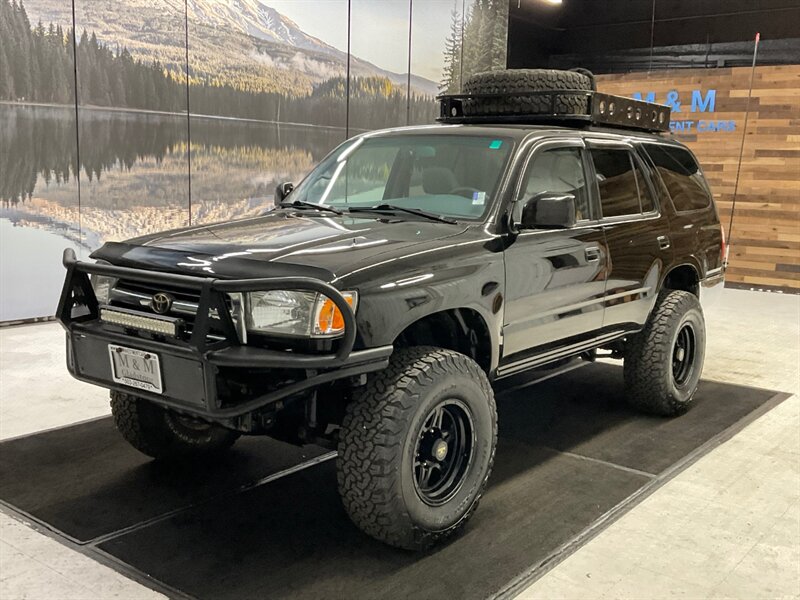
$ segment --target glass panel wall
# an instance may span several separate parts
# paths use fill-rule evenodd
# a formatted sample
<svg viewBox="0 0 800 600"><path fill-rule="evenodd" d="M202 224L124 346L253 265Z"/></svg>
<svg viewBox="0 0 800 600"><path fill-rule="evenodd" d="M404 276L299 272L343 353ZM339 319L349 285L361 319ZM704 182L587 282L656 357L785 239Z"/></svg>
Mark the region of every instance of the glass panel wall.
<svg viewBox="0 0 800 600"><path fill-rule="evenodd" d="M231 4L192 3L188 4L192 179L192 223L202 223L255 215L271 207L276 184L285 181L298 182L307 171L331 149L345 138L346 101L345 90L347 27L347 0L284 0L265 4L251 0Z"/></svg>
<svg viewBox="0 0 800 600"><path fill-rule="evenodd" d="M161 0L26 0L0 0L0 211L0 322L52 316L64 276L60 261L63 247L73 247L83 258L106 241L118 241L160 230L258 214L272 206L275 185L283 181L299 181L324 155L350 135L378 128L432 122L436 114L435 96L456 70L460 79L466 63L470 70L504 65L506 23L501 0ZM488 56L476 51L488 39Z"/></svg>
<svg viewBox="0 0 800 600"><path fill-rule="evenodd" d="M83 243L93 249L108 241L117 241L152 232L182 226L188 223L189 183L185 87L182 83L186 69L185 25L184 3L177 0L164 0L148 10L136 2L98 2L94 0L74 0L77 38L77 60L79 144L81 160L80 214Z"/></svg>
<svg viewBox="0 0 800 600"><path fill-rule="evenodd" d="M0 5L0 321L42 317L54 314L64 272L60 260L64 247L70 247L80 254L82 248L77 179L77 152L71 5L67 3L54 7L47 0L28 0L22 5L1 0Z"/></svg>
<svg viewBox="0 0 800 600"><path fill-rule="evenodd" d="M408 124L424 124L433 122L438 115L438 106L433 98L439 93L458 91L460 72L460 49L463 20L463 0L418 0L412 4L411 66L412 82L412 101ZM420 89L414 86L414 81L426 81L425 89Z"/></svg>
<svg viewBox="0 0 800 600"><path fill-rule="evenodd" d="M460 68L460 77L461 81L476 73L500 69L504 69L506 64L509 0L467 0L462 4L463 24L463 40L461 45Z"/></svg>
<svg viewBox="0 0 800 600"><path fill-rule="evenodd" d="M372 129L405 125L407 121L409 33L410 0L351 0L350 45L349 125L351 134ZM430 82L431 87L435 89L435 82Z"/></svg>

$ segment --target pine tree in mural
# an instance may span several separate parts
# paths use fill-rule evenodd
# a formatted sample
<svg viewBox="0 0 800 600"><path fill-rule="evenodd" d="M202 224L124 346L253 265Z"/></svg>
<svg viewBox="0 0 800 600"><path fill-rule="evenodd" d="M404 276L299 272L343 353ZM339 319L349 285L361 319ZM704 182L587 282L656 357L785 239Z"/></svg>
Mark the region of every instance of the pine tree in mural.
<svg viewBox="0 0 800 600"><path fill-rule="evenodd" d="M51 26L47 28L40 22L32 29L23 2L0 0L0 100L21 100L31 102L67 102L72 98L71 79L66 78L71 68L71 48L68 44L68 38L60 27Z"/></svg>
<svg viewBox="0 0 800 600"><path fill-rule="evenodd" d="M38 24L32 29L23 2L16 0L0 0L0 101L70 104L74 102L72 30L63 31L60 26ZM170 112L184 112L187 106L185 74L182 69L171 68L157 61L147 62L134 58L126 47L114 48L105 44L93 33L83 30L76 47L78 67L78 102L84 106L109 107ZM309 93L302 95L265 91L241 85L225 84L192 76L190 80L192 113L199 114L324 125L344 126L342 104L345 92L344 78L335 77L318 85ZM395 85L386 77L355 77L350 81L351 99L361 108L351 113L351 128L372 129L384 126L386 114L405 114L406 88ZM433 103L430 97L411 94L411 122L429 122Z"/></svg>
<svg viewBox="0 0 800 600"><path fill-rule="evenodd" d="M491 69L504 69L507 65L507 41L508 33L509 5L508 1L495 2L496 10L493 15L492 49L490 55Z"/></svg>
<svg viewBox="0 0 800 600"><path fill-rule="evenodd" d="M439 85L440 91L444 93L457 93L461 87L461 46L463 31L463 20L455 4L451 14L451 20L450 31L445 43L444 60L444 69L442 79Z"/></svg>
<svg viewBox="0 0 800 600"><path fill-rule="evenodd" d="M444 71L440 89L452 94L460 91L462 81L474 73L505 68L508 14L508 0L474 0L463 20L463 24L458 23L457 8L453 12L453 22L446 42Z"/></svg>

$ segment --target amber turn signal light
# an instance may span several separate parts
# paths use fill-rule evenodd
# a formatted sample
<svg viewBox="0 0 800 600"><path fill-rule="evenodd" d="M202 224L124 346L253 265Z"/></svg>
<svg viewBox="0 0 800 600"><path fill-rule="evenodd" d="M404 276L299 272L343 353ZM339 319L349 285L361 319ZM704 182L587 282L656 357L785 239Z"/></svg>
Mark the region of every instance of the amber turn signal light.
<svg viewBox="0 0 800 600"><path fill-rule="evenodd" d="M318 300L315 323L315 335L335 335L344 332L344 316L340 310L331 299L321 295ZM349 306L355 311L357 296L355 292L343 292L342 295Z"/></svg>

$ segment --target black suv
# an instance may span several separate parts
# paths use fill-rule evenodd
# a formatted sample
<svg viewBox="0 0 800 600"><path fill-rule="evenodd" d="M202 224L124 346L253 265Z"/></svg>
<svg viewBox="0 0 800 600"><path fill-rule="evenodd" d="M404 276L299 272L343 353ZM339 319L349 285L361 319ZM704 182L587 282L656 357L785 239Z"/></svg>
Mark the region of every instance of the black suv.
<svg viewBox="0 0 800 600"><path fill-rule="evenodd" d="M278 185L275 207L259 217L189 228L103 245L86 264L65 251L67 276L57 315L67 330L68 369L78 379L110 388L113 417L124 438L143 453L159 459L209 458L229 448L241 434L263 434L288 442L326 444L338 449L338 487L349 515L366 533L397 547L418 549L454 532L475 510L493 464L497 432L493 384L524 371L529 380L603 355L623 359L628 402L653 414L676 415L690 407L704 359L705 332L700 300L722 287L724 239L712 197L694 155L667 135L669 108L596 92L589 72L526 70L479 74L465 83L465 94L441 97L440 124L365 133L341 144L296 187Z"/></svg>

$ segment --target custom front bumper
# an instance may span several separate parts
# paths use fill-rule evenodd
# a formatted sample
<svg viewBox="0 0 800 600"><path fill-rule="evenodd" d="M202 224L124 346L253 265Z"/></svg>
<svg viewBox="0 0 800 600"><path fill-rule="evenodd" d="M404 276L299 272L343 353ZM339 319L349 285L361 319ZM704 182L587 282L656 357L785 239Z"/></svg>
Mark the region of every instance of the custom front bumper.
<svg viewBox="0 0 800 600"><path fill-rule="evenodd" d="M56 316L67 331L67 365L71 374L80 380L144 397L160 405L211 420L234 419L329 382L383 369L387 364L393 348L389 346L354 351L356 325L353 311L337 289L320 280L303 277L284 277L232 280L215 279L143 270L77 261L74 251L67 249L63 259L67 273ZM241 343L226 298L230 294L270 290L300 290L317 292L330 298L343 314L345 327L344 334L336 343L336 352L321 354L266 349ZM199 293L198 310L191 325L180 319L168 319L176 328L176 336L163 335L123 325L110 324L101 320L99 305L89 279L90 273ZM153 353L160 359L163 393L152 393L114 382L108 348L110 343ZM157 316L143 313L144 318Z"/></svg>

